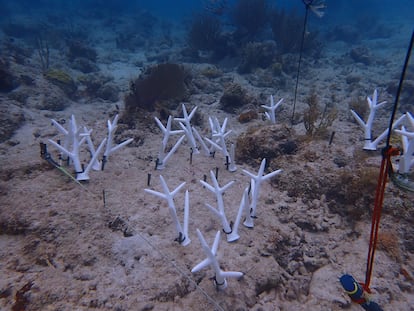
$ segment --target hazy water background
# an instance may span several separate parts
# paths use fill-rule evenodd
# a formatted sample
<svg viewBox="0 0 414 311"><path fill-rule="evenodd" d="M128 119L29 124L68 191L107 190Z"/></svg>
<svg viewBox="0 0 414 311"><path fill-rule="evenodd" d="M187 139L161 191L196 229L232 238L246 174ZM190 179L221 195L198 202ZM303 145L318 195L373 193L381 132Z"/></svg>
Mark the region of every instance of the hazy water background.
<svg viewBox="0 0 414 311"><path fill-rule="evenodd" d="M229 7L235 4L236 0L221 1L215 0L202 0L198 1L184 0L154 0L150 1L144 0L75 0L71 1L55 0L39 0L35 1L29 0L0 0L1 10L0 15L1 19L13 18L13 14L20 13L59 11L63 14L68 14L72 12L102 12L112 16L128 13L133 14L138 10L142 9L147 10L160 18L179 19L187 17L193 13L202 11L205 6L212 3L225 2ZM373 18L385 21L389 19L406 19L410 20L414 23L414 0L326 0L325 3L327 5L325 19L327 21L340 23L351 22L356 19L363 18ZM303 10L305 4L300 0L283 0L271 1L267 1L272 6Z"/></svg>
<svg viewBox="0 0 414 311"><path fill-rule="evenodd" d="M238 0L202 0L198 1L182 0L75 0L71 1L55 0L0 0L0 25L25 23L30 17L31 22L36 21L40 24L52 21L49 25L59 23L63 26L68 23L75 27L90 19L101 20L108 25L110 20L123 20L134 27L134 22L139 21L144 11L148 12L161 22L175 22L172 28L174 32L179 24L181 31L175 34L185 43L186 39L186 31L189 29L192 17L201 12L206 12L206 7L225 3L225 9L221 11L220 17L230 32L235 29L232 23L231 9ZM325 35L337 27L344 27L350 24L356 30L359 38L348 39L347 45L357 45L361 43L360 39L369 40L363 44L370 46L370 39L385 39L384 45L400 48L401 64L414 26L414 0L325 0L326 7L323 18L319 18L310 12L307 31L312 32L317 31ZM302 0L268 0L269 5L278 8L283 8L288 11L292 10L299 16L304 16L305 8ZM335 40L326 36L322 36L323 44L327 45ZM265 35L261 37L253 38L259 41L273 38ZM103 32L111 30L108 28L90 30ZM344 52L350 50L348 46Z"/></svg>

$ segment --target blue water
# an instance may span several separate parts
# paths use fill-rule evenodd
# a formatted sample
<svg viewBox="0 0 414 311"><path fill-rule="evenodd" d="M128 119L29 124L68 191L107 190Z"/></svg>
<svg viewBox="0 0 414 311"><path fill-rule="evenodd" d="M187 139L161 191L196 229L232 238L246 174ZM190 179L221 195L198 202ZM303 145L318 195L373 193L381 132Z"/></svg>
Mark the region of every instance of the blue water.
<svg viewBox="0 0 414 311"><path fill-rule="evenodd" d="M31 0L1 0L0 4L2 8L1 19L13 17L13 13L28 13L38 10L48 12L52 10L61 11L66 14L68 10L94 12L102 11L114 17L118 14L122 14L128 12L132 14L136 11L141 9L150 11L155 15L161 18L173 18L178 20L195 12L201 11L207 6L216 4L222 2L229 8L227 13L229 13L236 0L223 1L215 0L205 0L201 1L181 0L170 1L166 0L154 0L150 1L142 0L79 0L67 1L45 0L29 1ZM385 21L390 18L394 19L398 18L410 20L414 24L414 1L409 0L326 0L326 19L331 21L346 22L365 17L373 17L382 19ZM271 5L277 7L301 9L305 6L301 0L279 0L277 1L267 1Z"/></svg>
<svg viewBox="0 0 414 311"><path fill-rule="evenodd" d="M201 11L207 6L216 4L220 2L224 3L229 8L227 14L232 10L230 8L238 1L234 0L225 1L215 0L204 0L200 1L182 0L169 1L167 0L154 0L150 1L144 0L75 0L71 1L55 0L39 0L35 1L27 0L0 0L1 9L1 19L12 17L14 12L27 13L37 10L47 12L51 10L61 11L66 14L68 9L81 11L84 10L90 12L106 11L109 16L114 16L128 12L132 14L136 11L141 9L150 11L155 15L161 18L173 18L178 20L195 12ZM373 17L385 20L398 18L409 20L414 24L414 1L410 0L326 0L326 19L331 21L348 22L362 17ZM284 8L301 9L305 6L301 0L277 0L268 2L271 6Z"/></svg>
<svg viewBox="0 0 414 311"><path fill-rule="evenodd" d="M65 32L81 31L85 41L89 34L100 32L123 39L121 50L150 49L155 47L144 46L144 40L157 39L161 36L168 36L172 43L183 47L189 45L188 38L192 23L199 14L212 16L218 20L221 25L222 36L217 42L215 47L195 46L201 50L206 49L218 54L213 58L216 62L228 56L232 57L240 51L248 41L263 42L267 40L275 40L278 47L282 44L275 39L270 26L272 17L257 31L245 34L244 24L235 22L235 9L239 3L246 0L204 0L200 1L180 0L171 1L163 0L78 0L68 1L46 0L0 0L0 27L3 31L3 36L0 36L2 43L21 38L32 39L32 45L37 36L49 41L48 32L58 30ZM326 8L322 9L324 16L320 18L310 10L306 27L306 34L319 34L318 39L325 48L342 40L347 46L343 53L348 53L351 46L362 44L369 47L370 43L362 40L379 39L389 40L389 45L400 49L399 54L402 64L404 52L414 27L414 0L325 0ZM302 0L268 0L267 5L274 11L285 11L291 13L300 21L291 29L284 30L288 35L296 37L300 36L306 9ZM127 43L137 35L143 36L140 41ZM88 22L94 22L94 29L88 29ZM262 0L250 0L250 3L257 3ZM67 34L58 35L56 36L64 39ZM231 45L232 51L228 50L226 44ZM288 52L299 52L297 48ZM263 17L253 17L258 20ZM321 1L314 0L313 4Z"/></svg>

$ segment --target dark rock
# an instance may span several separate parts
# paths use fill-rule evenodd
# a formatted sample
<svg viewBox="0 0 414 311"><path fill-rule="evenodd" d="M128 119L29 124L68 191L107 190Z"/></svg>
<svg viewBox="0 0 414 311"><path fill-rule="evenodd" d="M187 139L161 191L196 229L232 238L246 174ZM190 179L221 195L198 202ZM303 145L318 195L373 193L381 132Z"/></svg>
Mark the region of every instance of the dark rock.
<svg viewBox="0 0 414 311"><path fill-rule="evenodd" d="M105 100L114 102L118 101L119 97L119 94L120 90L116 85L111 83L107 83L98 89L97 94L98 97Z"/></svg>
<svg viewBox="0 0 414 311"><path fill-rule="evenodd" d="M277 54L277 49L275 41L267 41L265 42L252 42L247 44L244 48L242 52L241 59L241 63L238 68L238 73L248 73L252 72L255 68L266 68L270 66L274 60Z"/></svg>
<svg viewBox="0 0 414 311"><path fill-rule="evenodd" d="M335 157L333 161L337 166L341 168L341 167L345 167L348 163L349 162L346 158L338 156L339 157Z"/></svg>
<svg viewBox="0 0 414 311"><path fill-rule="evenodd" d="M120 33L115 40L116 40L116 47L119 49L123 50L134 51L138 49L138 48L146 45L146 41L144 37L143 36L136 33Z"/></svg>
<svg viewBox="0 0 414 311"><path fill-rule="evenodd" d="M36 101L35 108L40 110L61 111L63 110L70 105L70 102L66 97L63 91L59 88L51 89L53 88L46 90L45 89L45 94L40 99Z"/></svg>
<svg viewBox="0 0 414 311"><path fill-rule="evenodd" d="M251 101L247 95L246 91L238 84L232 83L225 88L224 93L220 99L220 108L225 111L231 113L235 113L237 109L246 105Z"/></svg>
<svg viewBox="0 0 414 311"><path fill-rule="evenodd" d="M75 59L80 58L84 58L92 62L96 62L97 58L97 52L91 47L86 44L86 43L79 40L73 40L68 43L68 47L69 49L67 55L69 61L73 62Z"/></svg>
<svg viewBox="0 0 414 311"><path fill-rule="evenodd" d="M73 97L76 95L77 86L70 74L63 70L59 69L49 69L45 74L45 78L49 81L63 90L68 96Z"/></svg>
<svg viewBox="0 0 414 311"><path fill-rule="evenodd" d="M20 108L9 101L4 100L0 99L0 143L5 141L12 137L16 130L19 129L25 120L24 115Z"/></svg>
<svg viewBox="0 0 414 311"><path fill-rule="evenodd" d="M353 25L346 24L342 24L334 27L333 30L328 33L328 38L332 40L338 40L350 43L353 43L360 38L360 32L358 28Z"/></svg>
<svg viewBox="0 0 414 311"><path fill-rule="evenodd" d="M237 140L236 149L237 160L248 163L254 164L256 160L260 160L266 158L270 163L270 160L281 155L295 153L298 147L296 143L290 139L294 136L293 130L278 124L273 125L249 128L246 132L241 134Z"/></svg>
<svg viewBox="0 0 414 311"><path fill-rule="evenodd" d="M368 48L364 46L354 47L350 52L350 57L356 62L363 63L361 64L369 65L373 62L372 55L372 54Z"/></svg>
<svg viewBox="0 0 414 311"><path fill-rule="evenodd" d="M291 140L284 142L280 144L279 145L280 150L282 153L283 154L290 154L288 155L294 154L297 152L298 148L298 146L296 142Z"/></svg>
<svg viewBox="0 0 414 311"><path fill-rule="evenodd" d="M84 73L88 73L95 72L99 71L99 67L96 64L96 63L88 59L83 57L79 57L74 60L72 64L72 68L76 69Z"/></svg>
<svg viewBox="0 0 414 311"><path fill-rule="evenodd" d="M0 235L4 234L11 235L20 235L25 234L28 230L29 232L29 227L30 227L28 223L24 221L12 216L13 217L9 217L6 219L0 219Z"/></svg>
<svg viewBox="0 0 414 311"><path fill-rule="evenodd" d="M255 290L256 296L258 296L264 292L269 292L273 289L275 289L282 285L282 281L280 272L278 269L272 268L270 268L272 269L265 274L266 275L261 275L256 279Z"/></svg>
<svg viewBox="0 0 414 311"><path fill-rule="evenodd" d="M11 91L16 88L19 84L16 78L11 72L8 66L8 64L0 59L0 92L4 92L6 93Z"/></svg>
<svg viewBox="0 0 414 311"><path fill-rule="evenodd" d="M250 109L250 110L243 112L239 115L238 121L241 123L245 123L249 122L254 119L257 119L258 117L258 112L257 114L256 110Z"/></svg>

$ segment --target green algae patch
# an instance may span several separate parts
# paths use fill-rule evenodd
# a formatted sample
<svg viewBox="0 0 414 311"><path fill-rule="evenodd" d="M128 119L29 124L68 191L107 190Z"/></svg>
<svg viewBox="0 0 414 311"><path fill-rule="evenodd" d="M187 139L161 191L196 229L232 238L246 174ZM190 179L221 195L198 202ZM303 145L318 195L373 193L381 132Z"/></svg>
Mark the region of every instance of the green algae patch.
<svg viewBox="0 0 414 311"><path fill-rule="evenodd" d="M73 78L66 72L60 69L48 69L45 74L45 78L62 89L67 95L72 96L73 96L77 88L76 84Z"/></svg>

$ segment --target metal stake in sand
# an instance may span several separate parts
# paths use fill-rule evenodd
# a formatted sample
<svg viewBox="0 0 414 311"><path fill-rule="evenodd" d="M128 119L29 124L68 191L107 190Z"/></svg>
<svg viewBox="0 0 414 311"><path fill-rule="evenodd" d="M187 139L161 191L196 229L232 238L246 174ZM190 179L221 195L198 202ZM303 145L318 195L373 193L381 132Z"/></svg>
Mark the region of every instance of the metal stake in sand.
<svg viewBox="0 0 414 311"><path fill-rule="evenodd" d="M276 124L276 116L275 111L281 104L283 100L283 98L281 99L275 104L274 100L273 95L270 95L270 106L262 105L260 106L262 107L266 110L265 113L266 116L268 120L270 120L272 124Z"/></svg>
<svg viewBox="0 0 414 311"><path fill-rule="evenodd" d="M250 205L250 216L252 217L248 217L244 223L245 226L250 228L254 226L252 219L256 218L256 214L257 202L259 197L260 189L262 182L269 179L282 172L282 169L277 170L266 175L263 175L266 164L266 160L265 157L262 161L257 176L243 169L243 171L246 175L250 176L253 181L251 184L252 188L252 195Z"/></svg>
<svg viewBox="0 0 414 311"><path fill-rule="evenodd" d="M117 113L112 123L110 120L107 121L108 131L107 141L106 148L104 153L103 160L102 159L103 164L108 161L109 156L114 152L125 146L133 141L133 139L132 138L125 141L115 146L113 146L113 135L117 128L117 124L119 117Z"/></svg>
<svg viewBox="0 0 414 311"><path fill-rule="evenodd" d="M250 204L251 203L247 204L247 209L245 214L246 216L245 220L243 224L245 226L249 228L253 228L254 226L254 219L258 217L254 216L252 216L252 207L251 209ZM252 177L250 180L250 183L248 189L248 194L253 193L254 191L255 185L255 181Z"/></svg>
<svg viewBox="0 0 414 311"><path fill-rule="evenodd" d="M218 290L223 290L227 287L227 283L226 278L240 278L243 276L243 272L231 271L224 271L220 269L220 266L216 257L218 247L220 239L220 230L216 234L215 239L211 249L209 247L207 243L199 229L197 229L197 234L203 249L207 257L193 268L191 271L193 273L197 272L206 267L210 265L214 271L215 275L214 280L215 285Z"/></svg>
<svg viewBox="0 0 414 311"><path fill-rule="evenodd" d="M174 191L170 192L170 191L163 177L160 175L161 182L164 193L159 192L149 189L144 189L145 192L149 193L166 200L168 204L171 216L175 225L178 236L177 240L180 244L184 246L188 245L192 241L188 238L189 204L188 192L187 190L185 200L184 223L184 229L181 225L178 219L175 206L174 200L173 200L175 196L181 189L185 184L185 181L177 187Z"/></svg>
<svg viewBox="0 0 414 311"><path fill-rule="evenodd" d="M394 131L402 136L403 148L403 154L400 159L399 165L398 166L398 170L400 174L408 174L409 170L414 164L414 131L407 131L403 125L401 130L396 130ZM414 130L414 117L407 111L406 116L407 120L408 119L412 129Z"/></svg>
<svg viewBox="0 0 414 311"><path fill-rule="evenodd" d="M194 154L198 154L199 152L197 148L194 136L192 131L191 120L193 117L197 109L197 105L191 112L189 116L186 109L186 108L184 104L182 104L183 116L183 118L174 118L175 121L178 121L181 127L184 131L186 135L189 142L191 148L193 148L193 152Z"/></svg>
<svg viewBox="0 0 414 311"><path fill-rule="evenodd" d="M234 181L229 182L229 183L222 187L220 187L213 171L210 171L211 181L212 179L213 186L202 180L199 180L201 184L216 195L218 210L210 205L206 203L206 207L216 215L222 221L223 230L227 235L227 241L233 241L234 237L232 234L232 229L228 221L224 211L224 207L223 194L234 182Z"/></svg>
<svg viewBox="0 0 414 311"><path fill-rule="evenodd" d="M165 152L168 142L169 139L171 135L179 134L185 132L182 130L171 130L172 120L172 116L169 116L165 128L164 126L160 120L156 117L154 117L157 124L161 130L163 134L163 138L161 147L159 153L159 158L158 156L159 161L163 162L165 157Z"/></svg>

